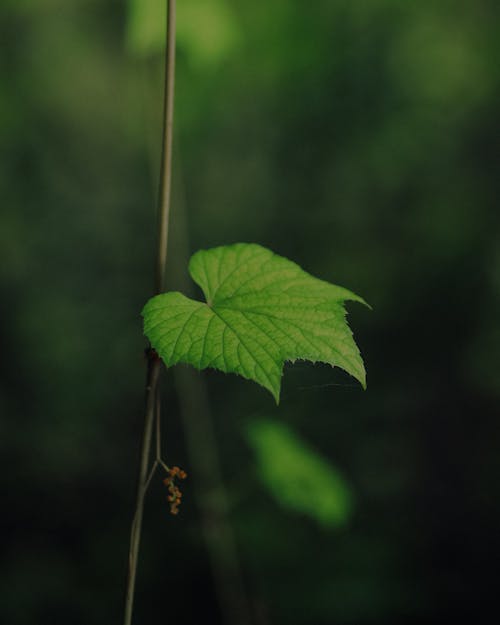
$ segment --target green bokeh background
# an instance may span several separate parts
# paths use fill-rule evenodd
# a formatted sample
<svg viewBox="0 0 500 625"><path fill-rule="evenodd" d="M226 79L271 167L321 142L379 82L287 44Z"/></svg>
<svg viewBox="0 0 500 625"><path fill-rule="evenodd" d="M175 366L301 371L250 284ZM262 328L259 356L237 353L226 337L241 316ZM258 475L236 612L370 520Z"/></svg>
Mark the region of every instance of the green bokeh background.
<svg viewBox="0 0 500 625"><path fill-rule="evenodd" d="M187 258L196 249L240 241L255 241L294 260L311 273L363 295L373 311L349 303L349 320L366 361L369 389L364 393L347 375L327 367L300 363L286 368L280 407L264 390L241 379L214 372L165 376L163 430L167 461L188 471L180 517L171 517L160 477L153 483L147 505L137 593L137 623L292 625L439 623L449 619L480 623L496 603L499 545L500 257L498 100L500 93L497 2L296 0L179 0L174 191L168 285L188 291ZM162 2L134 0L3 0L1 8L0 175L1 323L0 439L3 546L0 569L0 621L9 625L94 625L120 622L143 408L144 365L140 310L152 293L162 98ZM221 490L218 480L202 474L214 457L220 465L228 505L216 507L216 522L232 526L239 563L239 588L212 571L232 572L223 555L206 541L207 511L205 485ZM228 618L227 605L236 592L248 605L237 620ZM197 414L216 440L199 435Z"/></svg>

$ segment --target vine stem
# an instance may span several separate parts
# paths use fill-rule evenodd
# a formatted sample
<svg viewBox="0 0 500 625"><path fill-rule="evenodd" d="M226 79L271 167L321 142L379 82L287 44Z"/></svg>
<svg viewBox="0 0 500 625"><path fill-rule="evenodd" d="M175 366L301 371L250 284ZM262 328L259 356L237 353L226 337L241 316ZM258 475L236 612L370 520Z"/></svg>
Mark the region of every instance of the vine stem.
<svg viewBox="0 0 500 625"><path fill-rule="evenodd" d="M167 34L165 62L164 107L161 164L158 200L158 235L155 290L158 294L164 291L172 178L172 155L175 65L176 0L167 0ZM134 595L140 544L145 497L150 480L158 462L156 458L153 468L149 470L153 429L158 400L158 383L160 375L161 362L157 356L149 351L145 392L145 412L135 508L131 530L124 612L124 625L132 625Z"/></svg>
<svg viewBox="0 0 500 625"><path fill-rule="evenodd" d="M165 283L165 274L167 254L168 232L172 178L172 154L173 132L174 102L175 70L175 45L176 23L176 0L167 0L167 34L165 66L164 97L164 118L162 144L162 153L159 195L159 209L157 266L156 283L157 294L163 292Z"/></svg>

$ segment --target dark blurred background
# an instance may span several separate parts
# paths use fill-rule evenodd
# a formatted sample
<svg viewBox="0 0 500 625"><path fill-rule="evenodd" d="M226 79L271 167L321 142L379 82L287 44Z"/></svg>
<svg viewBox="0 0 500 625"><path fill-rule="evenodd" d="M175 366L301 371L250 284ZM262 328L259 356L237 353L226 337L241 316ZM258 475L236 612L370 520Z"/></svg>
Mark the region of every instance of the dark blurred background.
<svg viewBox="0 0 500 625"><path fill-rule="evenodd" d="M368 368L367 392L339 370L302 363L286 367L280 407L264 389L236 377L177 368L164 377L163 435L166 461L188 471L180 517L171 517L159 475L148 496L136 601L136 624L294 625L442 623L446 618L480 624L497 604L500 506L499 490L500 220L496 205L498 190L499 4L486 1L315 0L306 4L297 0L179 0L174 193L168 285L190 292L186 261L194 250L239 241L258 242L301 264L308 272L361 294L374 309L349 304L350 322ZM161 0L1 0L0 123L2 209L0 216L1 345L0 428L3 544L0 573L0 622L10 625L94 625L121 622L123 590L143 413L144 364L140 311L153 290L157 183L160 147L164 21Z"/></svg>

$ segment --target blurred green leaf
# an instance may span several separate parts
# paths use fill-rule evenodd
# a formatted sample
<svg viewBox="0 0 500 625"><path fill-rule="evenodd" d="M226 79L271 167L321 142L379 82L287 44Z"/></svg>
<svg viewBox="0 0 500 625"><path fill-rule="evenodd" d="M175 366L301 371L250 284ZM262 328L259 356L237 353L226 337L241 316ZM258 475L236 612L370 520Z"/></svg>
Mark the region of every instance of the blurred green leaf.
<svg viewBox="0 0 500 625"><path fill-rule="evenodd" d="M342 368L365 386L365 372L362 359L345 319L344 300L363 302L362 298L345 289L315 278L304 271L296 264L259 245L240 243L197 252L191 259L189 269L192 278L203 290L207 304L192 300L177 292L166 293L151 298L144 308L144 332L168 367L183 361L200 369L213 368L238 374L261 385L270 391L278 403L284 362L299 359L325 363Z"/></svg>
<svg viewBox="0 0 500 625"><path fill-rule="evenodd" d="M349 488L336 469L326 460L299 438L288 426L271 420L259 419L249 423L246 430L247 439L255 452L258 472L262 482L279 504L286 508L308 515L326 527L335 527L343 524L349 519L352 508L352 496Z"/></svg>
<svg viewBox="0 0 500 625"><path fill-rule="evenodd" d="M184 0L177 4L177 43L186 53L190 62L197 67L206 67L215 65L228 56L238 42L239 32L235 17L225 0ZM129 0L127 28L127 43L130 50L139 57L154 54L163 49L165 44L166 0Z"/></svg>

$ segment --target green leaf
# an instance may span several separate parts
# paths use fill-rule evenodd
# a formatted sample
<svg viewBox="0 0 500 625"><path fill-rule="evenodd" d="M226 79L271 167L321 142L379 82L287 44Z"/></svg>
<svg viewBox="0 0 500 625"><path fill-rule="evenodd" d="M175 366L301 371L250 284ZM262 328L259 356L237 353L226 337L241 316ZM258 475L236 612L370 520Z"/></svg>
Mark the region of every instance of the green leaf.
<svg viewBox="0 0 500 625"><path fill-rule="evenodd" d="M351 515L353 498L351 490L335 467L313 449L286 425L269 419L259 419L250 421L246 428L246 437L255 454L258 473L263 485L281 506L308 515L325 527L337 527L346 523Z"/></svg>
<svg viewBox="0 0 500 625"><path fill-rule="evenodd" d="M364 303L363 299L347 290L312 277L296 264L259 245L240 243L197 252L190 260L189 274L204 292L206 303L190 299L178 292L165 293L151 298L143 309L145 335L168 367L183 361L200 369L211 368L238 374L261 385L270 391L278 403L284 362L299 359L330 364L342 368L356 378L365 388L365 372L363 362L345 319L344 300L352 300Z"/></svg>

